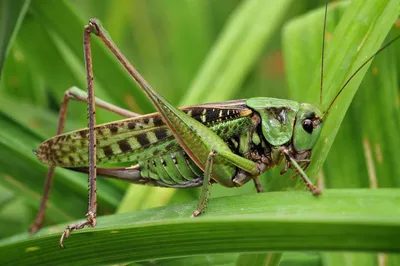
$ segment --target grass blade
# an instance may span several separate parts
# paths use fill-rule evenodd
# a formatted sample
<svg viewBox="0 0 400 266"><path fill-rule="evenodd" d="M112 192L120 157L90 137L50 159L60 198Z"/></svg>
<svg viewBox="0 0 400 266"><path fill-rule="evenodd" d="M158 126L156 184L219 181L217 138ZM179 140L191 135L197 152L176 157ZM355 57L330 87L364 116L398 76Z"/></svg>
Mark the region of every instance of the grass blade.
<svg viewBox="0 0 400 266"><path fill-rule="evenodd" d="M18 31L22 21L28 9L31 0L4 0L0 2L0 26L1 24L0 31L0 78L2 71L3 65L12 44Z"/></svg>
<svg viewBox="0 0 400 266"><path fill-rule="evenodd" d="M280 23L292 0L271 1L267 2L258 0L252 0L244 2L237 8L229 21L226 25L224 31L212 50L192 84L182 102L182 105L195 104L199 102L206 102L226 100L232 98L237 92L240 86L258 58L269 40L272 34Z"/></svg>
<svg viewBox="0 0 400 266"><path fill-rule="evenodd" d="M221 198L210 201L207 215L194 219L189 218L191 212L197 202L141 211L133 213L100 217L96 228L77 232L66 242L67 248L60 251L57 245L63 225L42 230L36 237L30 238L24 235L0 242L0 255L5 263L32 264L42 263L69 264L106 264L176 257L209 253L246 252L256 252L280 250L344 250L400 252L399 234L400 230L400 194L398 189L361 190L333 190L325 192L324 197L316 198L305 192L283 192ZM35 256L36 252L40 252L41 256Z"/></svg>
<svg viewBox="0 0 400 266"><path fill-rule="evenodd" d="M353 1L347 8L333 34L331 39L326 48L325 69L330 71L325 72L325 77L323 101L324 110L327 108L334 96L350 75L371 55L380 47L400 12L400 1L396 0L373 0L368 2L362 1ZM312 163L308 172L311 176L315 177L327 157L329 150L338 131L345 114L367 70L366 66L352 81L346 88L338 100L331 109L325 123L324 128L317 146L313 150ZM319 96L319 75L315 74L313 83L309 86L304 84L302 91L307 95L304 99L308 102L317 104ZM298 29L297 21L292 23L294 24L287 26L284 41L288 44L297 38L306 30L303 23L303 30ZM308 60L303 51L303 60L298 57L286 59L301 62ZM321 19L315 19L322 21L323 9L319 10ZM295 96L299 94L295 88L291 88ZM295 71L289 71L287 75L293 75ZM288 49L296 49L287 44ZM286 53L293 55L294 51ZM319 73L319 71L314 71L313 73ZM305 67L300 65L298 68ZM316 68L320 69L319 64Z"/></svg>

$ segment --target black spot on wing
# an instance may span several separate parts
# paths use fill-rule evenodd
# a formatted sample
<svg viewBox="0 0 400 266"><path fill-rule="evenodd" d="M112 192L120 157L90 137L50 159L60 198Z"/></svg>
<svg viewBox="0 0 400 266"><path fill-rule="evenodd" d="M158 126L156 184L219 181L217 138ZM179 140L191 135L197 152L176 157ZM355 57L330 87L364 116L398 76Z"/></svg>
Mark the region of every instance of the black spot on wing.
<svg viewBox="0 0 400 266"><path fill-rule="evenodd" d="M113 135L114 134L118 133L118 127L117 126L112 124L112 125L109 126L110 131Z"/></svg>
<svg viewBox="0 0 400 266"><path fill-rule="evenodd" d="M155 127L158 127L164 125L164 123L161 117L160 116L156 116L155 118L154 116L153 122Z"/></svg>
<svg viewBox="0 0 400 266"><path fill-rule="evenodd" d="M83 130L79 131L79 133L82 139L83 137L83 139L87 138L87 132L88 134L87 130Z"/></svg>
<svg viewBox="0 0 400 266"><path fill-rule="evenodd" d="M217 109L207 109L206 114L206 122L216 121L219 117L219 111L221 110Z"/></svg>
<svg viewBox="0 0 400 266"><path fill-rule="evenodd" d="M137 125L133 122L130 122L128 123L128 127L130 130L134 130L136 126Z"/></svg>
<svg viewBox="0 0 400 266"><path fill-rule="evenodd" d="M161 129L157 129L155 132L155 136L156 136L158 140L162 140L168 137L167 131L169 130L165 128L159 128Z"/></svg>
<svg viewBox="0 0 400 266"><path fill-rule="evenodd" d="M192 117L196 119L197 120L199 120L201 115L202 115L204 108L193 108L191 114L192 112Z"/></svg>
<svg viewBox="0 0 400 266"><path fill-rule="evenodd" d="M128 141L125 139L121 140L116 143L118 144L120 149L122 153L124 153L128 152L132 150L132 148Z"/></svg>
<svg viewBox="0 0 400 266"><path fill-rule="evenodd" d="M142 147L147 146L151 143L150 142L147 136L148 135L144 133L144 134L137 135L136 138L139 143Z"/></svg>
<svg viewBox="0 0 400 266"><path fill-rule="evenodd" d="M103 151L106 157L111 157L115 154L114 153L112 149L111 146L105 146L104 148L103 146Z"/></svg>

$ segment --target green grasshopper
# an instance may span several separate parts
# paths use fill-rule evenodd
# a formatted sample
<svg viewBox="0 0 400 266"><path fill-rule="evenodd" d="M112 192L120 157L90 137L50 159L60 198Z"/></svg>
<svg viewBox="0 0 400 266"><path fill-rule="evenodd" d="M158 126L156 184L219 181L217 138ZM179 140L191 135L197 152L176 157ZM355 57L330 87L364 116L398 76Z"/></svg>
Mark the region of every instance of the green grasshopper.
<svg viewBox="0 0 400 266"><path fill-rule="evenodd" d="M226 187L239 187L253 179L257 192L264 191L258 179L263 172L284 163L281 173L293 168L314 195L320 195L320 191L309 179L304 171L310 164L311 152L319 137L325 117L340 94L356 73L379 53L399 37L384 46L362 64L339 91L324 112L317 107L311 104L279 99L261 97L217 103L203 104L179 109L171 105L153 89L128 61L113 42L97 19L91 19L84 30L84 46L88 94L74 87L66 92L59 116L59 124L56 136L42 143L35 152L41 162L50 165L47 175L44 194L38 214L31 228L32 232L37 231L43 223L46 203L56 166L82 172L87 172L89 176L89 198L87 220L68 226L62 235L60 241L60 247L72 231L95 226L97 217L96 184L97 175L118 179L137 184L176 188L202 187L200 200L192 216L198 216L205 210L209 186L213 183L218 183ZM153 103L158 112L146 115L140 115L105 102L95 97L93 81L91 46L91 33L100 38L139 85ZM63 134L64 123L69 99L87 102L89 115L88 128ZM95 106L111 111L127 118L127 119L96 126ZM97 164L121 163L129 162L133 165L129 167L97 167ZM326 8L324 29L326 24Z"/></svg>

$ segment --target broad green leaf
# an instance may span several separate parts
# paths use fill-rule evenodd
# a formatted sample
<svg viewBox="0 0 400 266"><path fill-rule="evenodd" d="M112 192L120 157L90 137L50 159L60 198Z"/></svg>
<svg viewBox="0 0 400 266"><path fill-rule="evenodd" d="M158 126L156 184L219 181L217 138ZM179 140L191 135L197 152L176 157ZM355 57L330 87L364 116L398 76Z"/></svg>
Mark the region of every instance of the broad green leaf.
<svg viewBox="0 0 400 266"><path fill-rule="evenodd" d="M329 47L327 47L326 62L326 68L330 68L330 72L325 75L325 81L323 105L326 108L340 88L352 73L371 55L381 46L387 34L400 13L400 0L382 1L378 1L368 1L368 5L365 5L363 1L354 1L347 9L340 23L333 34L333 37ZM318 169L324 161L333 142L345 114L367 69L363 68L360 72L351 82L342 93L339 100L333 105L325 122L324 128L319 142L314 150L318 157L314 156L314 162L309 171L312 176L316 175ZM312 85L311 89L318 86ZM317 81L312 84L318 84Z"/></svg>
<svg viewBox="0 0 400 266"><path fill-rule="evenodd" d="M57 245L63 225L44 230L32 238L22 235L0 242L0 255L6 264L36 264L40 263L65 264L111 264L212 253L273 251L280 250L332 250L377 251L400 252L399 238L400 226L400 195L398 189L382 189L376 190L360 189L358 190L337 190L325 191L324 197L316 198L305 192L283 192L221 198L210 201L206 216L193 219L189 217L196 202L124 214L99 217L97 228L75 232L65 243L67 247L61 251ZM41 254L35 257L36 252Z"/></svg>
<svg viewBox="0 0 400 266"><path fill-rule="evenodd" d="M351 74L371 55L380 47L394 22L400 12L400 1L368 1L368 5L361 1L354 1L348 6L332 36L326 48L323 105L326 109L336 93ZM318 144L313 151L312 164L308 172L311 176L315 177L325 159L347 109L367 69L365 66L350 83L343 92L326 117L323 131ZM307 38L306 32L311 32L307 29L318 16L321 20L323 16L323 9L318 13L312 13L303 20L297 20L287 26L285 34L285 42L294 44L294 40L307 40L307 43L315 43L310 47L317 47L318 34L314 34L315 38ZM304 98L309 102L318 103L319 95L319 75L314 75L316 81L311 84L307 84L307 78L303 78L303 84L299 79L300 87L291 88L295 95L300 95L298 91L302 85L302 93L309 94L308 98ZM298 69L308 68L301 64L307 64L307 54L294 45L287 45L288 62L299 62ZM314 69L319 69L318 60L313 59L315 65ZM288 76L295 75L295 71L289 71ZM383 64L391 64L386 59ZM306 35L304 39L298 35ZM316 70L309 73L318 73ZM356 134L353 129L351 134ZM296 48L299 52L295 53ZM295 65L293 63L287 65Z"/></svg>

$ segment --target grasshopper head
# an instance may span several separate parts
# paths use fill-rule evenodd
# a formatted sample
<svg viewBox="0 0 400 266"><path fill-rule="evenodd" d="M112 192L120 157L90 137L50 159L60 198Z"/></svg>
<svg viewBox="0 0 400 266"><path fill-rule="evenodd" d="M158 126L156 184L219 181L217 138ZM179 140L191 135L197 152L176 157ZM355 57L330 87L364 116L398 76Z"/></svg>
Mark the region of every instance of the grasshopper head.
<svg viewBox="0 0 400 266"><path fill-rule="evenodd" d="M296 116L296 120L293 135L293 143L294 147L297 151L301 151L310 150L314 147L319 137L322 127L323 123L322 118L322 113L316 106L306 103L302 103L298 111Z"/></svg>

